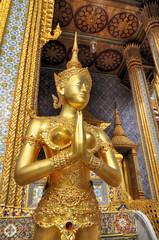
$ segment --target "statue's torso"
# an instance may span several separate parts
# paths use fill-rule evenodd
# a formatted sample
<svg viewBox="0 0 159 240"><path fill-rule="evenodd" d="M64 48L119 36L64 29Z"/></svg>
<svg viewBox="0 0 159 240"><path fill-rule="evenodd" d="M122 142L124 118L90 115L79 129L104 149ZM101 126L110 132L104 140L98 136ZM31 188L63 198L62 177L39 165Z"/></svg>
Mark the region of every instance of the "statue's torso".
<svg viewBox="0 0 159 240"><path fill-rule="evenodd" d="M68 231L66 227L65 227L68 222L72 224L74 233L80 228L87 227L100 224L100 212L98 207L98 203L96 199L90 179L90 174L89 170L84 163L78 160L70 165L59 170L53 172L48 178L48 185L36 210L33 217L36 224L40 225L41 227L48 228L54 226L58 227L60 232L67 235ZM55 117L47 120L41 123L41 127L42 131L40 131L39 138L41 142L45 152L46 158L49 158L57 154L70 148L71 147L74 130L74 122L66 122L59 118ZM89 152L93 153L97 151L100 145L99 142L99 138L97 132L89 125L85 123L84 125L86 134L87 144L87 148Z"/></svg>
<svg viewBox="0 0 159 240"><path fill-rule="evenodd" d="M44 121L42 125L43 130L41 131L40 136L45 153L47 159L71 147L74 131L75 125L75 121L71 121L58 117L54 117ZM55 188L76 187L80 189L85 189L89 188L90 184L90 174L89 170L84 163L78 160L66 167L59 170L55 171L49 176L48 181L49 186L51 186ZM84 122L84 127L86 135L88 152L95 153L100 147L101 141L96 128Z"/></svg>

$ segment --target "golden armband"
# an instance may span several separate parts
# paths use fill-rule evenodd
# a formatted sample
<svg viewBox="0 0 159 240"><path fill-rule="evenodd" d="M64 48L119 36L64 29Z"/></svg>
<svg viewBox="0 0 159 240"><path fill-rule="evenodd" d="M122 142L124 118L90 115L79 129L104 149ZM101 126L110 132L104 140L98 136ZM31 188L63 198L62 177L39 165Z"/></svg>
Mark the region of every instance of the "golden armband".
<svg viewBox="0 0 159 240"><path fill-rule="evenodd" d="M65 151L61 152L61 153L54 156L48 159L50 160L50 164L53 168L53 170L57 170L63 167L65 167L71 164L69 163L68 158L68 151Z"/></svg>
<svg viewBox="0 0 159 240"><path fill-rule="evenodd" d="M42 141L38 138L33 137L35 136L29 136L31 137L27 137L23 138L22 143L22 145L30 144L28 145L32 146L36 148L39 149L41 148L41 144L40 141Z"/></svg>
<svg viewBox="0 0 159 240"><path fill-rule="evenodd" d="M87 165L90 169L96 172L100 170L101 170L102 167L104 163L103 163L101 159L98 158L93 155L92 155L90 160L89 161Z"/></svg>
<svg viewBox="0 0 159 240"><path fill-rule="evenodd" d="M104 148L105 151L109 151L108 150L113 148L113 146L111 142L106 142L105 144L103 141L101 146Z"/></svg>

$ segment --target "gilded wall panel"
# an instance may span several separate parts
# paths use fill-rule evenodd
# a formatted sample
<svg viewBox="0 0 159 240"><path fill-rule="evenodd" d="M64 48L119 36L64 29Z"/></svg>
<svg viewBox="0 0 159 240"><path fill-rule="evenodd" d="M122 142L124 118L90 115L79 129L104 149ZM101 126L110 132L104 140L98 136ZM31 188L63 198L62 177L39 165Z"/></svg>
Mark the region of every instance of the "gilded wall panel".
<svg viewBox="0 0 159 240"><path fill-rule="evenodd" d="M0 85L0 111L4 113L0 115L0 170L2 167L4 156L6 145L8 130L10 122L10 119L12 111L12 106L14 98L15 85L18 72L18 68L24 35L26 21L28 9L29 1L13 0L12 2L8 20L8 22L4 36L2 45L2 49L0 57L0 80L1 78Z"/></svg>

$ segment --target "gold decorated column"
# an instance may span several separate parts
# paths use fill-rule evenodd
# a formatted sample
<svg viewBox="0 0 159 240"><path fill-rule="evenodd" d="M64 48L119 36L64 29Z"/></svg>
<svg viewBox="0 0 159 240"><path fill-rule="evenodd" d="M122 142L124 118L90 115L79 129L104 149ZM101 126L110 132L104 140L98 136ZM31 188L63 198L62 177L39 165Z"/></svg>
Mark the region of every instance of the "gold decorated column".
<svg viewBox="0 0 159 240"><path fill-rule="evenodd" d="M54 10L54 0L30 0L29 3L23 43L18 70L18 74L16 78L16 88L14 92L14 99L12 107L12 114L10 120L10 125L7 138L7 145L4 158L1 186L0 195L0 217L6 214L9 216L21 214L30 214L31 212L28 205L28 198L29 186L23 187L17 185L14 179L14 171L16 163L20 150L23 138L30 119L27 109L31 109L37 112L38 89L39 81L40 61L41 49L44 44L51 39L53 40L57 39L61 32L59 25L55 30L53 35L49 34L52 30L52 22ZM0 39L2 42L4 32L5 26L3 26L3 30L0 26ZM4 13L8 14L10 6L6 5L7 9ZM8 1L3 0L0 6ZM11 4L10 0L8 2ZM3 19L7 19L7 17Z"/></svg>
<svg viewBox="0 0 159 240"><path fill-rule="evenodd" d="M154 92L156 107L159 114L159 75L155 74L154 79L155 80L154 83L153 92Z"/></svg>
<svg viewBox="0 0 159 240"><path fill-rule="evenodd" d="M137 178L138 190L138 198L141 199L145 199L145 195L144 193L143 186L141 178L141 172L139 166L137 154L137 150L136 148L132 148L132 154L135 166L136 174Z"/></svg>
<svg viewBox="0 0 159 240"><path fill-rule="evenodd" d="M155 118L154 112L152 108L149 92L144 71L143 69L139 46L134 44L130 44L125 48L124 52L126 60L126 63L129 75L131 86L136 112L139 128L144 157L148 174L149 183L150 185L151 195L153 200L159 200L159 187L158 183L159 177L158 165L159 161L159 138L157 124Z"/></svg>
<svg viewBox="0 0 159 240"><path fill-rule="evenodd" d="M145 28L146 33L150 46L153 56L156 68L156 69L159 76L159 13L159 6L158 2L154 2L156 3L149 3L145 5L140 14L140 18Z"/></svg>
<svg viewBox="0 0 159 240"><path fill-rule="evenodd" d="M159 2L157 1L153 3L147 3L143 8L141 11L140 16L140 18L144 26L147 38L148 38L149 43L153 57L156 69L157 75L158 75L157 80L159 77ZM157 99L159 99L159 79L156 83L156 87ZM158 102L157 104L159 104Z"/></svg>

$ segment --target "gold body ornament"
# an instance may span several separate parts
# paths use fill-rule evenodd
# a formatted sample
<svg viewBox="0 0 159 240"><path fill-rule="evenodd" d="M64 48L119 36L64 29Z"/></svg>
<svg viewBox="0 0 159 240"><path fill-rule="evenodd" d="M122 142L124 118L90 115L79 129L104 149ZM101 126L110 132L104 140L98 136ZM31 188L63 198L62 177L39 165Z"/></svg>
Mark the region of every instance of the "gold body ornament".
<svg viewBox="0 0 159 240"><path fill-rule="evenodd" d="M89 100L89 94L91 86L91 79L87 69L82 69L77 57L78 50L75 36L75 41L73 49L73 55L71 61L67 64L68 69L55 78L58 95L62 95L62 111L58 117L41 117L33 116L27 130L26 134L17 163L15 173L15 178L18 184L23 185L31 183L48 175L47 185L33 217L35 223L34 240L56 240L60 239L65 240L72 240L76 239L81 240L95 240L99 239L100 219L100 213L97 201L94 194L92 184L90 180L90 170L92 170L108 184L115 187L120 184L121 178L119 168L112 149L112 146L108 137L102 130L83 121L82 112ZM35 161L42 146L45 153L46 159ZM65 81L59 81L62 77Z"/></svg>

